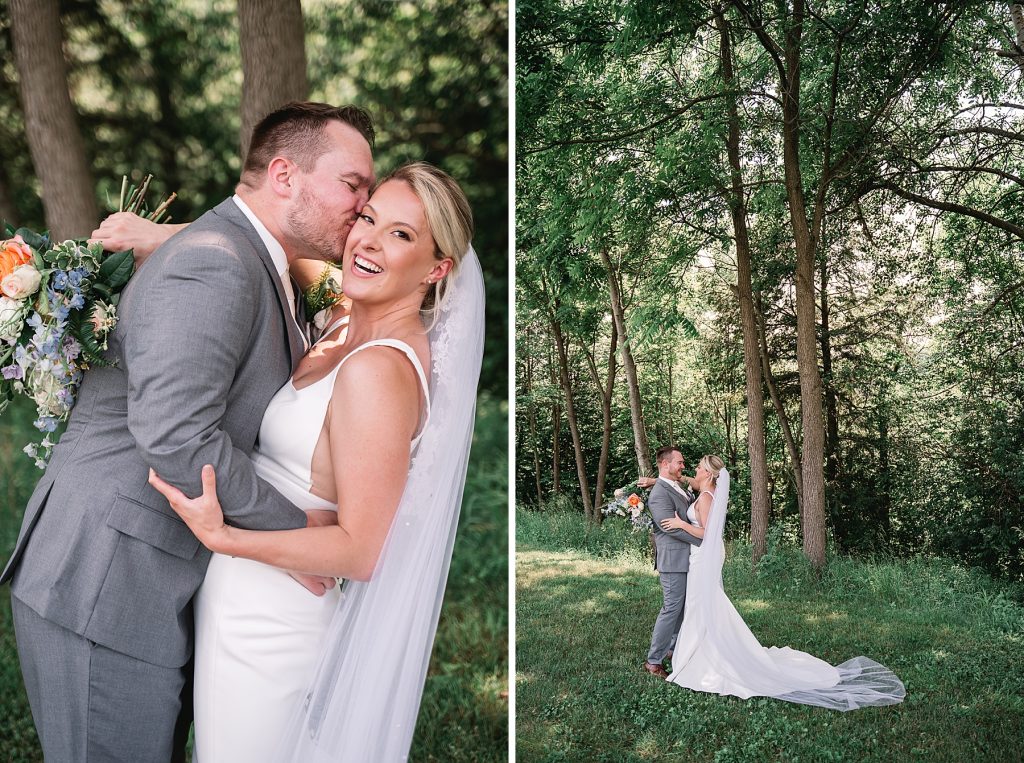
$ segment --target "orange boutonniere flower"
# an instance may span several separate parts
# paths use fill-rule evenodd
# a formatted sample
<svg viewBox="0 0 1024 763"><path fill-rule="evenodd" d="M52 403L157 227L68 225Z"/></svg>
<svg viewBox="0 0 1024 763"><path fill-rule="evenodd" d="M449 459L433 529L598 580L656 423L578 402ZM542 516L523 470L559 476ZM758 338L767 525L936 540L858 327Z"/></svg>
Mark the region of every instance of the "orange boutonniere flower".
<svg viewBox="0 0 1024 763"><path fill-rule="evenodd" d="M31 249L23 240L19 234L10 239L0 242L0 279L10 275L17 267L30 263L32 259Z"/></svg>

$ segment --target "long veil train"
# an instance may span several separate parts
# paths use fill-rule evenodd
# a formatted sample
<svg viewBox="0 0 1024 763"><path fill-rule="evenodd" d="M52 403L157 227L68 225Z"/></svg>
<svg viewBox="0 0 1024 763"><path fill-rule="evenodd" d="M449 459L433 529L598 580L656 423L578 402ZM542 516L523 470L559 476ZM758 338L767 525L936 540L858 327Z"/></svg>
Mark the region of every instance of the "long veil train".
<svg viewBox="0 0 1024 763"><path fill-rule="evenodd" d="M857 657L835 666L809 654L786 647L763 647L749 629L725 593L722 584L724 549L723 531L727 510L730 478L727 470L721 469L702 545L692 551L683 622L673 654L673 671L668 680L691 689L745 698L762 696L845 711L867 706L896 704L903 700L906 690L898 677L885 667L866 657Z"/></svg>

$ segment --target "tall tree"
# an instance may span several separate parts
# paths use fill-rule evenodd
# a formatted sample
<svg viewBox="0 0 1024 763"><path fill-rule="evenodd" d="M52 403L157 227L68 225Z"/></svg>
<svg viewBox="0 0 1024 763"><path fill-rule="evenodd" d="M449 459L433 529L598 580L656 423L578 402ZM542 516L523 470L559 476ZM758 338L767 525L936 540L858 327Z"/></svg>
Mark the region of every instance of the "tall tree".
<svg viewBox="0 0 1024 763"><path fill-rule="evenodd" d="M741 161L740 125L733 60L730 25L721 7L715 6L715 21L720 37L721 74L726 91L731 91L726 97L727 125L725 137L730 183L726 192L732 221L737 263L737 289L743 345L747 415L747 441L751 486L751 538L753 562L757 562L766 551L769 508L764 420L764 403L755 306L753 301L751 248Z"/></svg>
<svg viewBox="0 0 1024 763"><path fill-rule="evenodd" d="M47 227L56 239L87 236L99 221L99 213L88 163L68 85L67 68L64 56L58 0L9 0L12 25L12 40L25 116L26 130L33 162L40 180Z"/></svg>
<svg viewBox="0 0 1024 763"><path fill-rule="evenodd" d="M305 46L305 35L300 0L238 0L239 31L243 76L242 101L242 120L240 136L241 155L244 161L253 127L261 118L274 109L291 100L306 100L309 92Z"/></svg>

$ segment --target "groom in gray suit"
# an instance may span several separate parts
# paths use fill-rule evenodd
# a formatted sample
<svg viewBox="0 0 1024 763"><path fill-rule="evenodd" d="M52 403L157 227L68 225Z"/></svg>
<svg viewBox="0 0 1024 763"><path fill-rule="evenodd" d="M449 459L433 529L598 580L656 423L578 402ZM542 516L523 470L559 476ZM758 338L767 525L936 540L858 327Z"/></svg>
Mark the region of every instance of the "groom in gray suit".
<svg viewBox="0 0 1024 763"><path fill-rule="evenodd" d="M702 540L680 529L663 530L660 521L675 516L685 519L687 509L694 499L692 494L682 488L680 482L685 465L681 452L673 446L666 446L659 449L656 454L659 475L648 496L648 507L652 516L656 554L655 565L658 570L663 593L663 604L655 624L648 654L643 667L645 671L664 679L669 676L662 663L670 653L683 620L687 577L691 544L699 546Z"/></svg>
<svg viewBox="0 0 1024 763"><path fill-rule="evenodd" d="M214 465L227 522L244 528L272 530L307 526L307 515L256 475L250 459L267 403L290 376L307 348L287 267L298 256L338 261L351 224L367 199L373 176L371 149L373 129L368 115L358 108L308 103L287 105L267 116L255 129L237 193L166 242L145 261L122 294L119 323L109 339L108 358L117 365L88 371L66 430L28 504L15 550L0 579L12 582L12 604L21 665L33 716L47 761L163 761L182 755L187 723L176 726L193 646L191 602L211 556L147 481L150 468L191 496L201 493L200 470L205 463Z"/></svg>

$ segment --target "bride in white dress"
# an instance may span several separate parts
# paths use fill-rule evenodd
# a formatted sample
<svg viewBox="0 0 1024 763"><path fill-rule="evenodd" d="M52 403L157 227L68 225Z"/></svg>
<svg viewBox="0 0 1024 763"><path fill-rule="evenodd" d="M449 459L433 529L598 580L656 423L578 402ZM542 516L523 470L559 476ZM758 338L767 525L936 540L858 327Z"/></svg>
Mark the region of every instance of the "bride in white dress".
<svg viewBox="0 0 1024 763"><path fill-rule="evenodd" d="M453 179L427 164L402 167L377 186L349 234L341 266L351 314L332 321L265 412L255 462L258 473L300 508L337 511L336 523L276 533L247 531L224 524L211 466L203 469L204 495L191 500L153 474L150 480L214 555L196 603L195 731L197 763L236 761L399 760L408 754L445 582L466 470L482 344L482 284L479 266L469 245L473 221L466 198ZM347 579L318 598L300 588L284 569Z"/></svg>
<svg viewBox="0 0 1024 763"><path fill-rule="evenodd" d="M661 521L665 529L679 527L704 540L691 551L684 619L677 638L672 659L673 671L667 680L693 690L747 698L761 696L841 710L900 703L906 694L903 684L889 669L865 657L857 657L835 667L815 656L786 647L763 647L753 635L725 593L721 580L724 557L723 531L727 510L730 476L718 456L704 456L690 485L701 492L687 513L688 522L678 518Z"/></svg>

